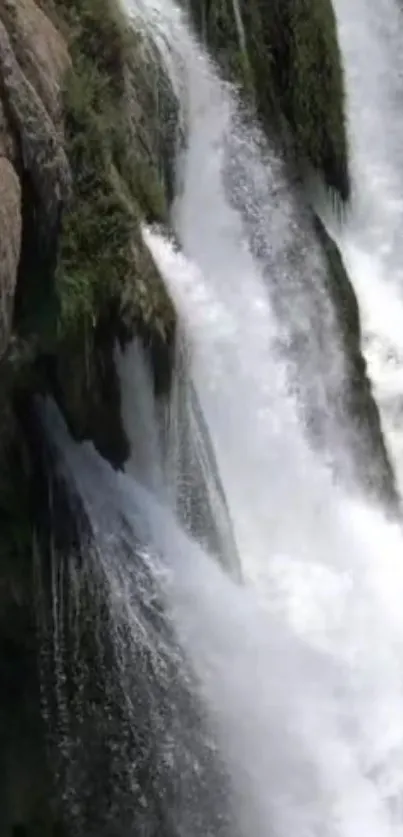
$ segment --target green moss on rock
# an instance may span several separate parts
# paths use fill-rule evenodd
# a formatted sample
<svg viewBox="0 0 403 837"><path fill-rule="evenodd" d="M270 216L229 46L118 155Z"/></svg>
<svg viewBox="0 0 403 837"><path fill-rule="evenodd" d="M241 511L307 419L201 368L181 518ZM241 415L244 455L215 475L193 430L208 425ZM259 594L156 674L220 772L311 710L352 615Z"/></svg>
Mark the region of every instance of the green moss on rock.
<svg viewBox="0 0 403 837"><path fill-rule="evenodd" d="M271 136L276 129L286 144L290 143L295 156L304 171L308 165L321 174L328 188L335 191L343 202L349 199L350 189L344 96L343 73L334 12L331 0L191 0L191 7L195 21L227 75L239 82L249 95L253 92L253 99L265 128Z"/></svg>
<svg viewBox="0 0 403 837"><path fill-rule="evenodd" d="M138 318L167 333L172 325L173 313L159 276L141 239L140 222L145 221L167 221L167 201L161 161L155 148L159 132L157 103L152 101L149 111L136 113L135 123L140 123L144 136L134 136L128 94L135 72L140 104L147 88L150 95L154 95L159 68L151 52L140 38L126 29L114 6L105 0L85 1L80 3L60 4L69 25L72 68L66 81L65 102L65 130L67 150L73 176L73 198L64 219L57 276L61 305L60 331L62 335L85 324L86 328L94 327L112 302L121 302L126 311L130 308L134 319Z"/></svg>
<svg viewBox="0 0 403 837"><path fill-rule="evenodd" d="M119 467L128 455L127 441L121 424L119 390L113 358L115 341L128 339L136 330L158 356L170 357L175 322L173 308L154 263L141 237L141 222L167 222L174 135L176 130L176 107L171 87L149 42L127 28L114 2L107 0L42 0L41 5L65 39L71 59L64 80L62 116L57 136L72 178L68 201L55 189L62 211L57 230L57 246L44 279L35 198L28 184L24 190L24 230L18 282L18 317L14 316L14 333L0 366L0 462L1 466L0 505L2 578L7 579L6 599L11 601L10 582L14 589L20 566L31 567L30 513L20 501L28 478L12 451L23 447L23 436L13 409L14 400L39 390L52 391L76 436L91 438L103 455Z"/></svg>
<svg viewBox="0 0 403 837"><path fill-rule="evenodd" d="M0 674L5 686L0 699L0 832L10 833L15 824L24 825L39 816L37 833L49 833L40 816L54 826L47 804L52 796L51 782L38 781L48 800L26 802L24 810L10 804L12 793L26 778L13 765L27 762L32 752L39 765L43 763L43 754L36 746L40 722L33 590L34 538L38 525L38 507L45 499L38 496L36 477L41 470L40 455L34 444L24 445L31 432L26 407L35 391L53 392L75 436L91 438L102 454L117 467L128 457L128 444L121 424L119 394L113 355L116 339L127 339L137 330L157 357L169 358L174 330L174 311L155 265L142 239L141 225L144 221L166 223L172 184L173 145L176 129L176 104L170 86L151 44L127 29L115 3L104 0L40 0L41 7L63 35L72 61L63 80L63 105L54 132L54 144L63 162L63 177L52 177L48 158L35 152L48 124L47 109L38 91L35 99L27 81L21 84L17 56L14 61L16 78L24 95L21 120L14 119L24 137L32 129L30 167L26 173L22 154L17 155L16 170L22 186L23 230L12 334L0 362ZM19 749L18 726L28 749ZM35 105L35 120L22 118ZM26 710L26 704L34 707L33 720ZM47 214L37 209L56 208ZM27 741L31 733L36 747Z"/></svg>
<svg viewBox="0 0 403 837"><path fill-rule="evenodd" d="M43 5L66 38L71 60L63 90L64 140L72 178L71 198L63 213L52 294L47 294L46 316L35 320L40 347L38 368L60 403L74 434L92 438L104 456L119 465L128 454L119 414L119 393L113 361L113 346L117 338L126 339L138 331L146 343L171 344L175 321L173 308L155 264L142 239L141 224L145 222L167 223L172 173L177 106L172 90L155 51L146 38L129 28L113 0L43 0Z"/></svg>

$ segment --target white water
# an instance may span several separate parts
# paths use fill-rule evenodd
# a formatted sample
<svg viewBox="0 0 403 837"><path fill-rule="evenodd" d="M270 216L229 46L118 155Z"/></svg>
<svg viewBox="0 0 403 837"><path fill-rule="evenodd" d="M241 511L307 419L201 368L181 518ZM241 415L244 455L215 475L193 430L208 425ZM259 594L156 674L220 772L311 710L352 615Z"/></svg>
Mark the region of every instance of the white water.
<svg viewBox="0 0 403 837"><path fill-rule="evenodd" d="M304 204L290 184L283 160L252 124L246 125L239 112L236 96L216 75L206 55L199 48L177 6L169 0L126 0L125 6L136 27L142 27L155 40L180 101L183 122L187 127L187 146L178 162L178 183L173 222L183 251L203 275L204 291L198 282L191 292L203 295L193 303L204 304L207 319L217 324L216 339L219 346L222 331L233 329L232 357L226 356L227 373L231 374L230 365L243 366L245 378L255 375L255 387L248 383L248 396L264 400L274 421L293 423L295 404L288 410L285 405L287 393L291 393L311 437L346 484L356 487L358 480L367 485L377 483L378 458L367 455L372 444L370 431L362 424L358 433L346 410L346 358L335 309L327 290L327 265ZM243 348L239 322L252 341L251 354L260 355L257 367L253 366ZM273 407L280 389L282 393L282 416ZM237 306L236 319L229 312Z"/></svg>
<svg viewBox="0 0 403 837"><path fill-rule="evenodd" d="M101 573L109 580L111 605L121 619L127 618L132 643L145 643L155 656L155 671L159 671L159 647L152 632L148 637L136 604L139 594L138 555L158 579L179 638L196 671L212 728L229 769L234 791L233 815L243 837L288 837L290 830L306 836L349 837L397 835L401 832L403 776L403 739L402 598L401 533L374 512L344 501L336 528L328 529L329 541L318 562L307 553L275 554L268 535L266 559L258 587L251 581L240 587L180 529L171 512L133 478L115 474L88 446L71 443L49 413L47 429L60 448L62 470L80 493L96 534ZM123 520L133 530L133 552L137 554L132 573L118 544ZM246 569L255 546L252 542L243 554ZM192 822L192 802L182 820ZM194 834L200 834L196 807ZM127 694L128 703L135 702L136 694Z"/></svg>
<svg viewBox="0 0 403 837"><path fill-rule="evenodd" d="M131 453L124 470L154 492L161 500L165 499L189 532L222 562L228 571L239 578L240 568L230 520L208 432L194 389L189 378L187 350L184 343L179 343L169 399L156 407L149 385L150 371L139 342L135 339L125 352L116 351L116 362L121 384L121 412L130 445Z"/></svg>
<svg viewBox="0 0 403 837"><path fill-rule="evenodd" d="M363 325L363 345L387 437L401 490L403 486L403 241L402 233L403 215L403 82L402 10L395 0L334 0L345 67L348 102L349 128L354 181L353 210L346 227L336 232L359 301Z"/></svg>
<svg viewBox="0 0 403 837"><path fill-rule="evenodd" d="M184 63L187 73L189 140L175 214L176 230L186 255L178 254L163 236L145 228L144 237L175 300L192 352L191 375L210 429L242 559L245 585L237 585L182 531L172 511L161 506L167 476L160 458L152 395L144 368L121 366L125 423L134 449L127 476L94 479L78 446L65 446L65 454L98 529L112 524L114 512L106 491L112 485L116 505L144 541L144 557L159 578L178 635L191 660L235 788L235 816L245 837L397 837L403 827L403 541L400 530L385 521L380 512L334 488L328 473L308 448L288 387L288 368L278 347L285 337L266 290L261 266L245 245L240 217L227 199L222 180L223 137L233 103L192 41L173 4L137 1L132 8L157 37L177 82L177 67ZM279 246L296 233L286 205L283 215L274 213L270 230L276 244L271 255L277 277L289 266ZM288 199L281 182L276 193L269 175L259 184L267 203ZM247 149L252 181L263 170L256 146ZM136 391L141 388L144 411L138 429ZM320 387L320 369L316 368L314 385ZM116 596L128 595L124 584ZM112 563L108 571L116 584ZM257 219L264 227L267 216Z"/></svg>

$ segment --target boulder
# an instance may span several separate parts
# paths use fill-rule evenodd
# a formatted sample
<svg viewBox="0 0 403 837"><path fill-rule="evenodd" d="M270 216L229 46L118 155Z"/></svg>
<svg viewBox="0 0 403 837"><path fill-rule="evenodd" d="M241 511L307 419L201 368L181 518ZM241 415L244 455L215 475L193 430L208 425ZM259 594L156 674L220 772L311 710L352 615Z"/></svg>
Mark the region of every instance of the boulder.
<svg viewBox="0 0 403 837"><path fill-rule="evenodd" d="M6 139L4 153L12 164L15 172L14 182L18 181L21 208L12 233L14 253L18 239L18 276L10 277L8 285L15 293L15 319L20 322L30 318L34 307L38 306L49 284L49 278L54 267L61 213L70 193L70 169L64 150L61 132L61 85L68 62L67 49L60 35L32 0L17 3L5 0L0 9L0 52L1 108L6 117L2 121L6 128L2 132Z"/></svg>
<svg viewBox="0 0 403 837"><path fill-rule="evenodd" d="M62 129L63 112L62 107L62 92L63 80L70 61L67 45L61 34L41 8L32 0L2 0L0 16L10 38L16 58L23 73L33 86L48 114L58 128Z"/></svg>

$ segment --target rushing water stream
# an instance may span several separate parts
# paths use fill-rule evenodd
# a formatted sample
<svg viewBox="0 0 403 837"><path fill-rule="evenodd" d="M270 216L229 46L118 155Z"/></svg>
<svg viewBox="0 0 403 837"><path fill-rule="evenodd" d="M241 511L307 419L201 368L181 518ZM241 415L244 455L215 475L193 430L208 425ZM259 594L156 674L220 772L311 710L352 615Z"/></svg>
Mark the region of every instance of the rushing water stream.
<svg viewBox="0 0 403 837"><path fill-rule="evenodd" d="M172 0L127 0L127 12L156 39L181 100L188 140L178 159L178 188L172 220L181 250L159 231L144 227L143 235L178 309L185 350L176 369L168 422L176 433L166 432L166 411L156 404L147 365L137 344L117 358L122 390L122 413L132 452L124 475L115 473L90 446L73 443L51 403L41 405L40 412L69 492L80 497L91 536L79 529L82 544L91 543L86 567L91 591L109 606L111 681L104 669L104 651L99 651L107 711L103 724L116 735L108 810L114 824L105 834L181 837L252 837L393 837L403 828L403 540L399 526L392 524L357 490L347 490L354 477L335 486L329 452L346 473L351 452L347 416L332 413L335 391L343 385L345 370L336 325L322 285L323 264L303 217L300 221L279 160L251 127L241 124L231 92L219 81ZM60 667L59 689L64 710L63 626L79 621L79 590L66 617L60 583L54 587L54 655ZM370 196L363 194L365 207L342 239L346 256L359 270L375 241L365 229ZM69 773L78 820L89 834L97 830L81 781ZM205 497L203 516L195 521L183 495L196 462L199 469L198 498ZM143 751L158 762L151 789L140 795L136 747ZM302 416L313 406L323 440L322 453L313 452ZM347 0L337 0L348 64L365 44L354 44L347 27ZM361 0L358 5L376 45L381 37L366 12L372 5ZM123 783L142 813L141 818L119 799ZM76 677L83 697L91 677L91 665ZM77 564L67 566L73 598L77 587ZM123 730L119 739L112 703L118 701ZM302 382L296 392L293 344L297 333L297 372ZM65 735L67 762L77 753ZM185 377L186 401L174 395ZM357 185L363 158L357 139ZM369 186L376 160L368 166L365 182ZM81 730L91 729L91 715L84 717ZM190 435L199 441L183 453ZM215 539L203 537L214 528Z"/></svg>

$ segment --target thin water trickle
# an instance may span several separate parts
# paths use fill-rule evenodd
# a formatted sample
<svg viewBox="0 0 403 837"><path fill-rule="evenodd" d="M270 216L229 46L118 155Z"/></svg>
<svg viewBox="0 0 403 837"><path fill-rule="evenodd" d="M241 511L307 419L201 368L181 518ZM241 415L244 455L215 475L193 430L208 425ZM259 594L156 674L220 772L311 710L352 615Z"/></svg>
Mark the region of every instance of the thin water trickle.
<svg viewBox="0 0 403 837"><path fill-rule="evenodd" d="M170 397L161 397L157 405L148 384L151 372L140 343L135 339L123 352L116 350L117 367L121 383L121 408L123 420L130 443L131 455L125 466L125 471L151 490L174 510L185 529L209 551L213 553L234 577L240 578L240 565L232 526L209 432L189 372L188 354L185 341L178 340Z"/></svg>

